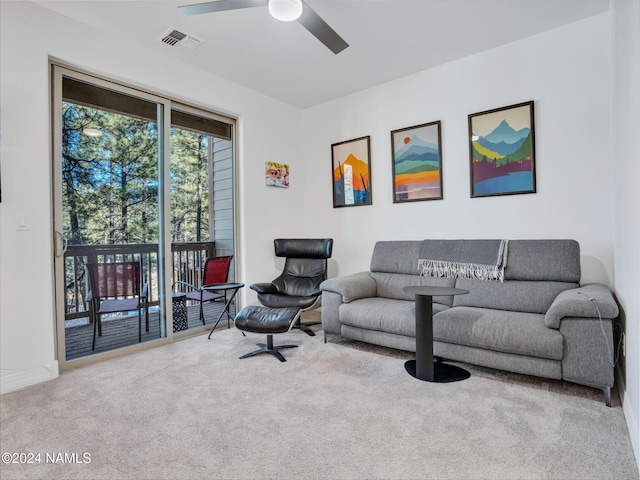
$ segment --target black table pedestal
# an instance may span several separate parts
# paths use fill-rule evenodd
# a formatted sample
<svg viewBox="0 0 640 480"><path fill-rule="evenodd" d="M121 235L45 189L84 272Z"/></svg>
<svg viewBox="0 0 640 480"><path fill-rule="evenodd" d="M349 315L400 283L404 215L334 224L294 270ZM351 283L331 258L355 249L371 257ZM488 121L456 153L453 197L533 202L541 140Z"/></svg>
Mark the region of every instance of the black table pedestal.
<svg viewBox="0 0 640 480"><path fill-rule="evenodd" d="M433 380L425 380L437 383L446 383L458 381L466 379L470 377L470 373L468 371L456 366L438 362L434 362L433 367ZM405 368L407 372L415 378L422 380L424 380L416 375L416 360L410 360L405 363Z"/></svg>
<svg viewBox="0 0 640 480"><path fill-rule="evenodd" d="M445 287L414 287L404 287L404 291L415 295L416 347L416 359L405 362L405 370L415 378L425 381L439 383L448 383L463 380L470 377L470 373L459 367L439 362L434 362L433 349L433 295L453 295L469 293L465 290Z"/></svg>

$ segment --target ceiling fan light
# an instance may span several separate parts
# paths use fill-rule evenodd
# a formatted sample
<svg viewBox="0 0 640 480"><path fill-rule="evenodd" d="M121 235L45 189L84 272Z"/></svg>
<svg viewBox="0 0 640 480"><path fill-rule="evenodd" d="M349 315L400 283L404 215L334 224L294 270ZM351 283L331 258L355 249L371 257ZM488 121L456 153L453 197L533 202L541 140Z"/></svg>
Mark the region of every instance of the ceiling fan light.
<svg viewBox="0 0 640 480"><path fill-rule="evenodd" d="M282 21L292 21L298 19L302 13L303 7L302 0L269 0L268 6L269 12L275 19Z"/></svg>

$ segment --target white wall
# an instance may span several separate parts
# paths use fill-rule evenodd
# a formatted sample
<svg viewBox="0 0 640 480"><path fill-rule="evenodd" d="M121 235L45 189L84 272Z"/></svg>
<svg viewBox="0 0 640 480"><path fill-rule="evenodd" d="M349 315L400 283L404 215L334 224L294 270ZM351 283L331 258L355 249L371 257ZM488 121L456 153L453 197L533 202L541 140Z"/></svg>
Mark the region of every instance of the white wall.
<svg viewBox="0 0 640 480"><path fill-rule="evenodd" d="M636 0L615 0L613 22L604 14L300 112L291 107L158 54L127 45L28 2L0 2L1 32L0 139L3 198L0 210L0 382L3 391L56 376L53 317L48 59L51 55L66 62L238 117L239 188L241 279L247 283L272 279L280 265L272 256L272 239L279 236L331 236L336 240L329 274L333 276L367 270L374 241L381 239L464 238L576 238L582 246L583 282L598 281L614 286L626 313L627 343L625 409L632 435L638 433L639 278L638 175L637 137L638 109L625 108L638 100L638 6ZM538 194L469 199L467 114L529 100L535 100ZM392 204L390 131L434 120L442 120L444 171L444 201ZM372 148L373 206L332 209L330 144L371 134ZM268 159L292 165L290 189L264 188L263 164ZM31 230L16 232L15 216L28 214ZM246 287L242 293L243 303L254 303L254 294ZM38 284L37 301L25 286ZM614 71L614 99L612 106L610 71ZM616 34L611 56L610 25Z"/></svg>
<svg viewBox="0 0 640 480"><path fill-rule="evenodd" d="M581 243L582 283L601 282L613 287L626 312L627 358L622 360L624 409L638 458L638 395L640 343L638 339L640 277L639 162L636 144L639 127L640 43L638 1L619 0L613 24L614 42L608 13L470 57L309 109L304 112L307 187L309 191L307 234L323 235L332 230L335 241L331 275L342 275L368 269L373 244L380 239L463 238L574 238ZM530 100L535 100L537 194L471 199L469 195L468 140L467 114ZM437 120L442 120L444 200L393 205L390 130ZM331 144L371 134L373 205L332 209ZM614 104L611 100L611 69L616 73ZM612 48L614 65L610 64Z"/></svg>
<svg viewBox="0 0 640 480"><path fill-rule="evenodd" d="M465 238L574 238L581 243L583 279L612 285L613 272L610 199L612 194L610 161L609 34L608 14L603 14L562 28L472 56L309 109L304 112L307 198L307 219L313 219L306 228L308 234L322 234L333 229L334 244L333 274L346 274L368 269L373 243L383 239ZM468 130L468 114L522 102L535 100L535 124L537 193L502 197L470 198ZM390 131L436 120L442 120L444 200L393 204ZM373 205L332 209L331 168L331 143L371 135Z"/></svg>
<svg viewBox="0 0 640 480"><path fill-rule="evenodd" d="M640 157L637 146L638 134L640 126L640 4L637 0L617 0L612 3L613 51L613 113L612 124L614 185L613 206L614 236L614 287L623 312L621 318L626 334L627 353L618 380L623 386L623 406L636 457L636 461L640 463L640 282L640 191Z"/></svg>
<svg viewBox="0 0 640 480"><path fill-rule="evenodd" d="M29 2L3 2L1 6L1 71L0 100L2 199L0 210L0 339L1 388L5 391L56 376L53 296L51 179L49 75L48 66L49 56L83 68L238 117L239 193L239 226L242 263L237 276L248 283L273 278L277 272L273 259L272 239L277 236L299 234L298 225L293 219L301 218L303 192L301 166L297 161L300 111L292 107L199 70L163 55L124 43ZM267 159L292 165L292 185L288 190L264 187L264 163ZM17 214L27 215L31 228L27 231L16 231ZM252 292L247 287L241 292L244 302L252 301ZM276 212L278 221L272 221Z"/></svg>

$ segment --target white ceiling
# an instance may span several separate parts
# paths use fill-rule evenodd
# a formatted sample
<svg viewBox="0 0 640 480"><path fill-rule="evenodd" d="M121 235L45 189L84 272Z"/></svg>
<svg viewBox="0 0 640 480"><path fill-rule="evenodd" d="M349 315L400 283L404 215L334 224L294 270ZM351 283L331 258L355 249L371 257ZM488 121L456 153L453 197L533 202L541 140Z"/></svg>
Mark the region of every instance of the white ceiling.
<svg viewBox="0 0 640 480"><path fill-rule="evenodd" d="M179 5L204 2L202 0L166 1L137 1L95 0L73 1L42 0L36 3L113 35L181 59L202 69L297 107L306 108L361 90L601 13L609 10L609 0L306 0L311 7L351 45L336 56L297 22L280 22L270 17L266 7L261 7L191 16L186 16L177 9ZM202 44L190 53L158 41L172 27L203 40Z"/></svg>

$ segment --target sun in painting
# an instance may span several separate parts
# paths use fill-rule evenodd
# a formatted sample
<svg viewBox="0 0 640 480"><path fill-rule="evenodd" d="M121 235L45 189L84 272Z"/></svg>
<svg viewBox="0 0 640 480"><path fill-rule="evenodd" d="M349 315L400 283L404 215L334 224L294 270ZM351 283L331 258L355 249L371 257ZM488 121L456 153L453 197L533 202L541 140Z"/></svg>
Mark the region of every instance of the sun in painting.
<svg viewBox="0 0 640 480"><path fill-rule="evenodd" d="M410 137L405 137L404 140L404 144L407 144L411 141Z"/></svg>

